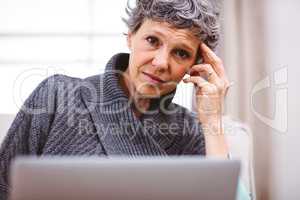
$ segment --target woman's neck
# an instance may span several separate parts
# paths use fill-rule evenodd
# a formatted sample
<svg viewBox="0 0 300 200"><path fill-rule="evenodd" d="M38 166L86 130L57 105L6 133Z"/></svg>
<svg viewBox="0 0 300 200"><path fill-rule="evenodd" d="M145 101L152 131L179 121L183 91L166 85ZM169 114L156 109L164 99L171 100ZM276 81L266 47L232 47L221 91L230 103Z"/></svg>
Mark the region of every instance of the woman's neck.
<svg viewBox="0 0 300 200"><path fill-rule="evenodd" d="M134 85L131 81L129 77L129 74L128 69L121 75L123 76L119 76L119 83L121 87L125 93L128 97L129 101L133 101L134 105L134 109L133 110L135 114L138 118L149 109L150 105L151 99L147 98L143 98L137 91Z"/></svg>

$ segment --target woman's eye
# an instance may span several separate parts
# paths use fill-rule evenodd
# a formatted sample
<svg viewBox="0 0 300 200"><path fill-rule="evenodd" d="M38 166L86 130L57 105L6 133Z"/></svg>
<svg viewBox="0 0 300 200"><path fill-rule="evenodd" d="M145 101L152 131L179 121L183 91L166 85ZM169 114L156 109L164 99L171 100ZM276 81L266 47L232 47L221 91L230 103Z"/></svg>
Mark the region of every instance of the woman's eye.
<svg viewBox="0 0 300 200"><path fill-rule="evenodd" d="M147 42L152 46L158 46L159 42L158 38L151 36L150 36L146 38Z"/></svg>
<svg viewBox="0 0 300 200"><path fill-rule="evenodd" d="M177 56L182 59L186 59L190 57L190 55L187 51L180 49L179 49L175 50L176 57Z"/></svg>

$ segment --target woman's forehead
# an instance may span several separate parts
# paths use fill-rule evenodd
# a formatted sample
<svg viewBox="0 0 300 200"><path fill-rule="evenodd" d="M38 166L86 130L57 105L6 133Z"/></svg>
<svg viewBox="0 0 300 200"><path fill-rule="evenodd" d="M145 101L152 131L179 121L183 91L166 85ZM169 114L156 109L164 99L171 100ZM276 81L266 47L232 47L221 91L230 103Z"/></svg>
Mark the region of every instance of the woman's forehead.
<svg viewBox="0 0 300 200"><path fill-rule="evenodd" d="M138 31L142 32L144 34L155 34L162 37L165 37L170 40L174 42L178 41L179 42L183 42L193 46L198 46L201 42L198 37L195 36L191 30L178 28L175 27L169 23L165 22L161 22L152 20L145 20Z"/></svg>

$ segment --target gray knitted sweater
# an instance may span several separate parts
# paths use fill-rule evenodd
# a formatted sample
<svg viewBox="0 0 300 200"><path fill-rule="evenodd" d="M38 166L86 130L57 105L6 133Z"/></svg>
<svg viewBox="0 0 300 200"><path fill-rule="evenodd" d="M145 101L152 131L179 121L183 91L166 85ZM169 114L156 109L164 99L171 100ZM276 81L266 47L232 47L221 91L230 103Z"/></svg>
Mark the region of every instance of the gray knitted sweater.
<svg viewBox="0 0 300 200"><path fill-rule="evenodd" d="M108 62L104 74L94 76L84 79L74 78L62 75L54 75L43 81L33 92L26 101L14 120L1 146L0 153L0 200L7 199L7 194L9 190L9 167L12 159L19 155L35 155L39 156L52 155L77 155L87 156L92 155L103 156L124 155L133 157L146 155L157 156L180 155L205 155L205 144L200 125L195 115L184 108L171 102L175 91L158 99L152 100L150 112L137 119L132 110L133 105L120 87L116 70L124 71L128 64L129 54L117 54Z"/></svg>

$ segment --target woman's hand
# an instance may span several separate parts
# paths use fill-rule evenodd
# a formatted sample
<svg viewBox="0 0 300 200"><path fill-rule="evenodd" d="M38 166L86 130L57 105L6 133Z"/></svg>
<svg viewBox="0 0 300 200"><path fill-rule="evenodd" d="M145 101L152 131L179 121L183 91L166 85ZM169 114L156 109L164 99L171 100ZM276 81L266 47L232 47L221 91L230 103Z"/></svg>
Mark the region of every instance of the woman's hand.
<svg viewBox="0 0 300 200"><path fill-rule="evenodd" d="M194 65L190 70L190 77L183 80L186 83L193 83L196 87L196 97L198 116L199 121L201 122L205 137L206 143L206 155L212 155L227 156L228 152L227 145L225 138L223 134L222 121L222 110L224 103L224 99L226 94L229 87L229 82L226 75L223 65L222 60L208 47L203 42L200 46L200 50L204 63Z"/></svg>

